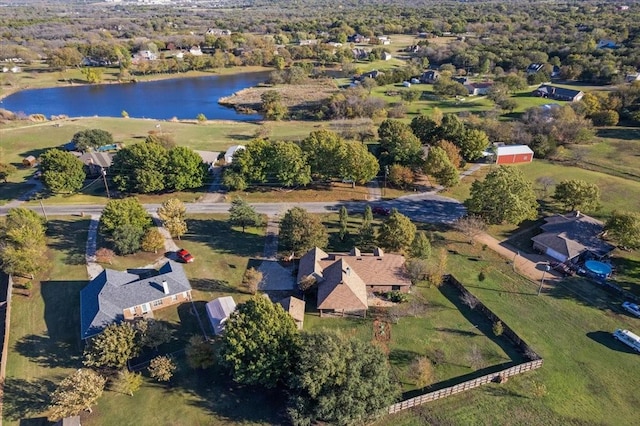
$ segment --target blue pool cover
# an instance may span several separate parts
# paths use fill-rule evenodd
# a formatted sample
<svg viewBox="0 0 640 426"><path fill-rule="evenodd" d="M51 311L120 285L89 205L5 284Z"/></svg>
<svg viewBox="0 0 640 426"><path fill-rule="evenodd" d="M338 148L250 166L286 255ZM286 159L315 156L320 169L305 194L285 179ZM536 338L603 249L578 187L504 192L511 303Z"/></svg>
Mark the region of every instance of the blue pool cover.
<svg viewBox="0 0 640 426"><path fill-rule="evenodd" d="M603 276L608 276L611 274L612 270L611 266L602 262L597 261L593 260L585 261L585 267L590 271L598 275Z"/></svg>

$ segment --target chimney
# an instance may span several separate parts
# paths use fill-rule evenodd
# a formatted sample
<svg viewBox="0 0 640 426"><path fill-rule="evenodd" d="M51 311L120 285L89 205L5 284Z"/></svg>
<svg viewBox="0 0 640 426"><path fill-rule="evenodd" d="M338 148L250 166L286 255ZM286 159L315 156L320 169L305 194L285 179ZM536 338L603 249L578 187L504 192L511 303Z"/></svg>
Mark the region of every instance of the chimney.
<svg viewBox="0 0 640 426"><path fill-rule="evenodd" d="M163 280L162 283L163 290L164 294L169 294L169 289L168 284L166 280Z"/></svg>
<svg viewBox="0 0 640 426"><path fill-rule="evenodd" d="M580 216L580 211L576 211L575 214L575 215L578 219Z"/></svg>
<svg viewBox="0 0 640 426"><path fill-rule="evenodd" d="M351 270L351 269L348 265L345 269L345 272L347 276L350 276Z"/></svg>

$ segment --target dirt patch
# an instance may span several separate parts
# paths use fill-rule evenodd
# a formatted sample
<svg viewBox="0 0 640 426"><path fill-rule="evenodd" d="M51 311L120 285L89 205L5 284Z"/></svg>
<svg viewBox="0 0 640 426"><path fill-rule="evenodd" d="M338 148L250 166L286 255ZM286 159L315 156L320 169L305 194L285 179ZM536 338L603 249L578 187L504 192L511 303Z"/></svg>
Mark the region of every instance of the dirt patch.
<svg viewBox="0 0 640 426"><path fill-rule="evenodd" d="M297 110L314 108L320 105L322 101L331 97L338 89L332 79L318 79L316 80L308 80L301 84L290 85L258 86L241 90L228 97L220 98L218 102L223 105L232 107L237 110L250 111L259 111L261 104L261 95L266 92L274 90L280 93L283 102L288 108Z"/></svg>

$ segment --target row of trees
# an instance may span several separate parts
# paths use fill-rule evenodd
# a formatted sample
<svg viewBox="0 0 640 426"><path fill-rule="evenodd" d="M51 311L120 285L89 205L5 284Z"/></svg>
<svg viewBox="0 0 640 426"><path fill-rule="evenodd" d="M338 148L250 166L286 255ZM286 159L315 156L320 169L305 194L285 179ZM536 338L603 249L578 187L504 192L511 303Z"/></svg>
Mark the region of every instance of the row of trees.
<svg viewBox="0 0 640 426"><path fill-rule="evenodd" d="M312 133L300 143L281 141L272 143L261 139L253 140L246 145L246 149L237 152L231 165L224 173L223 182L229 188L240 190L246 189L249 185L266 184L287 186L306 185L314 179L330 180L335 179L347 179L359 183L367 182L377 175L378 165L374 156L368 152L365 144L345 141L332 131L322 130Z"/></svg>

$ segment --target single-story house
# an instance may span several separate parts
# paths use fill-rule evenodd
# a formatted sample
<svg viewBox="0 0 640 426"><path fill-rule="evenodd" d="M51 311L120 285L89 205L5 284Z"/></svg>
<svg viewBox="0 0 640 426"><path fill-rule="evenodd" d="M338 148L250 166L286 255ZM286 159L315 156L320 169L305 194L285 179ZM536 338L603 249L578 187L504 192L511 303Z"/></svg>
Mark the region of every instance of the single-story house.
<svg viewBox="0 0 640 426"><path fill-rule="evenodd" d="M97 176L101 175L102 171L108 169L112 164L115 153L105 152L88 151L82 154L79 158L87 168L87 172L88 176Z"/></svg>
<svg viewBox="0 0 640 426"><path fill-rule="evenodd" d="M200 46L195 45L190 48L189 53L194 56L201 56L203 55L203 51L202 51Z"/></svg>
<svg viewBox="0 0 640 426"><path fill-rule="evenodd" d="M563 101L576 102L580 101L584 95L584 92L576 90L557 87L549 85L542 85L532 92L533 96L541 97L546 98Z"/></svg>
<svg viewBox="0 0 640 426"><path fill-rule="evenodd" d="M468 83L464 85L468 92L470 96L486 95L491 87L493 86L493 82L474 82L472 83Z"/></svg>
<svg viewBox="0 0 640 426"><path fill-rule="evenodd" d="M215 334L219 335L223 333L225 328L225 323L236 308L236 304L234 300L230 295L212 300L206 304L206 312Z"/></svg>
<svg viewBox="0 0 640 426"><path fill-rule="evenodd" d="M636 72L634 73L629 73L625 75L625 82L628 83L632 83L632 82L640 80L640 73Z"/></svg>
<svg viewBox="0 0 640 426"><path fill-rule="evenodd" d="M22 165L25 167L33 167L37 164L37 160L35 156L30 155L22 159Z"/></svg>
<svg viewBox="0 0 640 426"><path fill-rule="evenodd" d="M597 258L601 258L609 254L615 247L600 238L604 228L603 223L579 212L574 212L564 215L556 215L545 218L545 224L541 226L543 233L532 237L533 248L561 262L572 261L582 255L588 253Z"/></svg>
<svg viewBox="0 0 640 426"><path fill-rule="evenodd" d="M80 292L80 314L81 338L86 339L102 332L105 327L114 323L137 318L151 317L153 311L191 300L191 286L186 276L182 265L170 260L157 270L152 269L140 270L134 272L105 269L95 278L88 283Z"/></svg>
<svg viewBox="0 0 640 426"><path fill-rule="evenodd" d="M433 84L439 79L440 75L440 73L436 70L430 70L423 72L423 73L420 79L424 83L429 84Z"/></svg>
<svg viewBox="0 0 640 426"><path fill-rule="evenodd" d="M294 320L299 331L303 329L304 318L305 308L306 302L302 300L292 296L290 296L278 302L291 316Z"/></svg>
<svg viewBox="0 0 640 426"><path fill-rule="evenodd" d="M496 164L500 165L509 164L527 163L532 161L534 153L527 145L505 145L496 147Z"/></svg>
<svg viewBox="0 0 640 426"><path fill-rule="evenodd" d="M225 153L224 155L224 159L226 164L231 164L233 161L233 157L238 150L242 150L246 149L244 145L232 145L234 146L229 147Z"/></svg>
<svg viewBox="0 0 640 426"><path fill-rule="evenodd" d="M372 253L362 253L359 249L355 248L348 253L333 253L329 254L316 247L301 257L298 270L297 281L299 283L306 279L313 278L316 282L318 287L317 308L322 314L326 312L343 313L365 313L368 307L367 296L368 292L380 292L397 291L408 293L412 284L405 270L405 257L397 254L385 254L380 248L376 248Z"/></svg>
<svg viewBox="0 0 640 426"><path fill-rule="evenodd" d="M206 31L205 35L224 36L229 36L231 35L231 31L227 29L210 28Z"/></svg>
<svg viewBox="0 0 640 426"><path fill-rule="evenodd" d="M526 72L528 74L535 74L541 70L544 66L544 64L540 63L532 63L527 67Z"/></svg>

